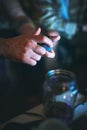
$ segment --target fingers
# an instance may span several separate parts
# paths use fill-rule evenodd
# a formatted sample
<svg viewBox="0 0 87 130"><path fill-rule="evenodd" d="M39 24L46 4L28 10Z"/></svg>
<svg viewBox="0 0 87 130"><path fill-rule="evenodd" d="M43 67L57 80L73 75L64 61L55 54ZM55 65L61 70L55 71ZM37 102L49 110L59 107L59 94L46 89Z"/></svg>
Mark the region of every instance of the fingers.
<svg viewBox="0 0 87 130"><path fill-rule="evenodd" d="M38 53L32 53L34 54L29 58L33 59L31 60L40 61L41 57L41 55L36 54Z"/></svg>
<svg viewBox="0 0 87 130"><path fill-rule="evenodd" d="M60 40L60 36L53 36L55 37L51 37L54 43L55 42L56 42Z"/></svg>
<svg viewBox="0 0 87 130"><path fill-rule="evenodd" d="M36 61L31 58L30 59L26 57L27 58L23 60L23 62L32 66L35 66L37 63L37 61Z"/></svg>
<svg viewBox="0 0 87 130"><path fill-rule="evenodd" d="M27 43L22 45L25 46L26 50L26 52L23 52L24 54L23 60L25 64L26 63L32 66L35 66L36 65L39 60L40 62L40 59L44 56L48 57L49 58L53 58L55 57L55 53L54 50L49 51L51 52L46 51L46 49L39 44L41 44L45 43L46 44L50 47L53 48L53 41L49 38L46 36L41 34L41 28L38 28L33 35L28 35L25 37L26 41L26 42ZM51 32L48 34L52 37L54 38L52 39L58 40L59 38L59 37L58 33Z"/></svg>
<svg viewBox="0 0 87 130"><path fill-rule="evenodd" d="M49 51L51 52L46 51L46 49L38 45L37 45L35 49L33 51L42 57L42 56L46 55L45 56L49 58L54 58L55 57L55 53L54 50Z"/></svg>
<svg viewBox="0 0 87 130"><path fill-rule="evenodd" d="M48 34L53 41L54 42L55 42L59 41L61 37L60 36L58 32L56 31L49 31Z"/></svg>
<svg viewBox="0 0 87 130"><path fill-rule="evenodd" d="M55 55L54 51L52 50L49 52L43 47L39 44L36 44L35 41L31 41L31 42L27 48L27 49L30 48L32 49L32 51L40 55L41 55L41 57L44 55L48 57L53 58Z"/></svg>
<svg viewBox="0 0 87 130"><path fill-rule="evenodd" d="M46 52L45 56L49 58L54 58L55 56L55 52L53 50L50 52L46 51Z"/></svg>
<svg viewBox="0 0 87 130"><path fill-rule="evenodd" d="M41 35L41 28L40 27L35 31L34 36L35 34L34 41L35 39L37 43L46 43L48 46L53 47L53 44L51 39L44 35Z"/></svg>
<svg viewBox="0 0 87 130"><path fill-rule="evenodd" d="M43 47L39 45L45 43L48 45L48 46L52 48L53 47L53 43L51 39L46 36L42 35L40 35L41 31L41 28L38 28L34 34L35 36L33 38L32 42L33 42L32 45L34 45L33 43L35 43L35 46L32 47L34 48L32 48L34 52L38 54L39 55L41 55L41 58L44 54L46 57L53 58L55 57L55 52L52 50L51 52L45 51L47 50ZM54 36L54 33L51 33L51 36ZM33 59L37 60L35 58L35 57ZM58 33L57 34L58 36ZM38 45L38 43L39 43L39 44Z"/></svg>
<svg viewBox="0 0 87 130"><path fill-rule="evenodd" d="M32 48L34 49L30 48L32 49L27 48L25 54L24 53L24 58L23 59L24 63L31 64L29 65L34 66L38 63L37 62L41 60L41 59L44 55L49 58L54 58L55 56L55 52L53 50L50 52L47 51L42 47L38 45L37 44L36 48Z"/></svg>
<svg viewBox="0 0 87 130"><path fill-rule="evenodd" d="M42 35L38 35L38 37L36 34L34 37L33 35L33 40L40 44L44 44L43 43L48 45L49 47L53 47L53 43L51 39L46 36Z"/></svg>
<svg viewBox="0 0 87 130"><path fill-rule="evenodd" d="M41 56L45 55L46 51L46 49L38 45L37 45L35 49L33 50L40 55L43 55Z"/></svg>
<svg viewBox="0 0 87 130"><path fill-rule="evenodd" d="M40 27L35 31L34 35L39 35L41 32L41 28Z"/></svg>
<svg viewBox="0 0 87 130"><path fill-rule="evenodd" d="M39 55L35 55L37 54L33 55L31 56L33 57L30 57L28 56L23 59L23 62L32 66L35 66L36 65L38 61L40 61L41 58L43 58ZM55 53L53 53L50 55L48 51L46 54L46 56L50 58L54 58L55 57Z"/></svg>
<svg viewBox="0 0 87 130"><path fill-rule="evenodd" d="M35 66L36 65L39 60L40 62L40 60L42 56L43 55L40 55L36 53L32 50L28 51L27 51L24 56L23 58L23 62L31 65L31 66Z"/></svg>
<svg viewBox="0 0 87 130"><path fill-rule="evenodd" d="M47 34L51 36L58 36L60 34L56 31L52 30L53 31L49 31Z"/></svg>
<svg viewBox="0 0 87 130"><path fill-rule="evenodd" d="M46 49L40 45L38 44L36 44L38 43L33 40L32 40L28 41L28 43L26 49L30 49L36 53L42 55L44 55L46 53Z"/></svg>

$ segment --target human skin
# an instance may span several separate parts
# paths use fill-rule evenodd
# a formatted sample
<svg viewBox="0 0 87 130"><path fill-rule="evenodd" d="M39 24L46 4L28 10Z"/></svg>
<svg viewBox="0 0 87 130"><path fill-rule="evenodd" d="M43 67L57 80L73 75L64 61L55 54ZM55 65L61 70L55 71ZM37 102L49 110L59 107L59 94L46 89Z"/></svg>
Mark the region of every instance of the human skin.
<svg viewBox="0 0 87 130"><path fill-rule="evenodd" d="M30 34L24 35L22 35L15 37L4 39L1 38L0 41L0 55L10 59L18 61L23 62L32 66L36 65L39 60L40 60L42 56L45 56L50 58L54 58L55 56L55 52L53 50L50 52L46 51L46 49L40 45L40 44L44 43L48 45L49 47L53 47L53 43L51 39L50 39L44 35L41 34L41 28L38 28L35 32L34 34L28 35ZM37 44L40 43L39 45Z"/></svg>
<svg viewBox="0 0 87 130"><path fill-rule="evenodd" d="M10 46L10 48L13 47L12 55L11 53L11 48L8 56L12 59L16 59L25 63L27 63L34 66L35 65L38 63L36 62L40 60L42 56L45 56L45 64L48 64L45 66L48 66L50 60L51 64L54 63L55 58L54 58L56 53L55 49L59 39L60 39L59 33L54 30L47 32L47 36L48 34L50 38L48 38L43 34L41 33L41 29L39 26L37 30L35 24L34 26L34 21L31 20L26 14L22 8L18 0L0 0L2 1L6 11L7 11L7 15L10 16L10 17L13 22L15 26L15 28L19 33L20 36L17 37L12 39L8 39L13 45ZM43 47L40 46L36 43L46 43L48 46L53 48L51 52L46 51ZM26 20L27 21L20 26L19 22ZM16 41L16 42L14 45L13 42ZM14 56L13 54L12 56L13 52L14 50ZM25 48L29 48L25 50ZM38 40L36 38L37 36ZM30 57L34 56L33 57L33 58ZM26 39L25 41L23 40ZM19 41L19 46L18 44ZM20 45L20 50L19 48ZM30 47L25 47L28 46ZM36 46L37 44L37 48ZM49 58L49 62L48 60ZM52 61L53 59L53 63ZM35 37L32 37L33 36ZM33 38L35 39L32 39ZM32 48L34 49L31 49ZM38 55L35 55L36 54Z"/></svg>

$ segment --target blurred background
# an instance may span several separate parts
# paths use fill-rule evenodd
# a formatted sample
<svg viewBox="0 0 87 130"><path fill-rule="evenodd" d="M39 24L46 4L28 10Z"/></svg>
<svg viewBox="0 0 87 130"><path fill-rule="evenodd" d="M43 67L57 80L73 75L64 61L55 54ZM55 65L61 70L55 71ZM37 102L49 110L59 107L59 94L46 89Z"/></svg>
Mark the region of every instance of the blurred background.
<svg viewBox="0 0 87 130"><path fill-rule="evenodd" d="M33 105L35 105L41 102L42 98L41 96L42 92L42 86L46 72L47 72L44 67L43 65L44 63L42 58L42 61L35 67L29 67L29 69L27 72L27 69L24 70L24 73L19 70L19 68L17 68L17 71L19 71L20 75L24 75L24 79L28 80L28 84L24 82L25 87L26 85L25 90L22 86L22 82L19 87L14 87L16 86L16 82L14 85L12 77L10 74L9 69L9 62L11 62L16 65L19 64L9 60L10 59L1 58L0 61L0 121L1 123L18 114L21 113L27 109L33 107ZM81 29L77 34L76 33L72 39L68 39L61 34L61 38L58 50L59 59L58 64L58 70L59 68L66 69L72 71L76 74L77 82L79 87L79 91L84 94L87 95L87 30L86 32L82 32ZM4 6L0 6L0 37L4 37L5 38L17 36L18 34L14 28L13 28L12 24L3 7ZM28 11L28 8L29 0L25 0L23 8L27 11ZM22 64L23 68L21 67L22 70L26 65L26 69L29 66L27 65ZM23 80L20 76L19 78L20 82ZM29 78L28 72L31 74ZM70 35L70 30L68 30L69 32ZM87 11L86 9L86 13L87 15ZM29 85L31 86L33 87L29 87ZM83 19L87 20L86 18ZM38 68L39 65L39 70Z"/></svg>

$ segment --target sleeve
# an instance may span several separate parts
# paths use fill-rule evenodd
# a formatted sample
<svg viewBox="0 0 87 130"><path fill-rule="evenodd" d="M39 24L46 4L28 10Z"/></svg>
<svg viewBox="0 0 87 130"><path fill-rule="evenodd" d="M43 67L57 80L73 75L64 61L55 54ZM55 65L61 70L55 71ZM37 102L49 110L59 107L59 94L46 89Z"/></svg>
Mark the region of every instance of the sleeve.
<svg viewBox="0 0 87 130"><path fill-rule="evenodd" d="M76 23L71 22L71 23L69 22L70 20L65 19L62 14L62 2L59 0L38 0L37 4L36 2L36 7L39 12L37 13L40 13L39 22L40 25L48 31L51 30L55 30L57 31L62 35L70 39L71 37L72 39L72 36L76 33L77 27Z"/></svg>

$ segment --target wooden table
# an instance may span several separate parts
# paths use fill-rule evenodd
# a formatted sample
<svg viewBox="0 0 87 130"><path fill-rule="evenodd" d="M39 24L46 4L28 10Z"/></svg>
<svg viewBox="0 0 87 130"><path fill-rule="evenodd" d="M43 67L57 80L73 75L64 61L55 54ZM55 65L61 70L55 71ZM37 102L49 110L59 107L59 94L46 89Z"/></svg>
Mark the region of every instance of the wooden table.
<svg viewBox="0 0 87 130"><path fill-rule="evenodd" d="M15 117L0 125L0 130L3 130L4 126L9 123L11 122L16 123L23 123L21 124L31 122L41 120L43 119L41 118L44 117L43 110L43 105L41 104L39 105L38 105L33 108L28 110L22 114L19 115ZM76 108L75 112L74 113L74 119L75 119L80 116L80 114L84 113L86 111L87 107L87 102L83 103L85 104L82 104ZM84 96L80 94L78 96L78 101L79 101L83 100ZM42 116L42 117L33 115L32 113L37 114ZM30 113L32 114L27 114Z"/></svg>
<svg viewBox="0 0 87 130"><path fill-rule="evenodd" d="M38 116L39 117L35 116L26 114L22 113L24 114L21 114L15 117L0 125L0 130L3 130L4 126L9 123L11 122L16 123L26 123L39 120L41 119L42 121L42 118ZM26 111L26 113L35 113L43 115L42 112L43 114L42 110L43 112L43 105L41 104L31 109Z"/></svg>

